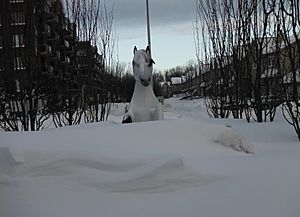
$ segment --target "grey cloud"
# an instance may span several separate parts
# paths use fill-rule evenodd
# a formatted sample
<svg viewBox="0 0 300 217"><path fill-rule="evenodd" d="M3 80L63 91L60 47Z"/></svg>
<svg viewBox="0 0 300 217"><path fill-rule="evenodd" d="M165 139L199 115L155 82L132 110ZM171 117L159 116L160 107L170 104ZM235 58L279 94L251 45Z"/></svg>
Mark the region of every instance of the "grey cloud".
<svg viewBox="0 0 300 217"><path fill-rule="evenodd" d="M195 17L195 0L149 0L150 13L151 17L151 25L154 27L163 26L188 22L192 22ZM138 27L145 26L145 12L146 14L145 4L146 0L114 0L114 18L117 28Z"/></svg>

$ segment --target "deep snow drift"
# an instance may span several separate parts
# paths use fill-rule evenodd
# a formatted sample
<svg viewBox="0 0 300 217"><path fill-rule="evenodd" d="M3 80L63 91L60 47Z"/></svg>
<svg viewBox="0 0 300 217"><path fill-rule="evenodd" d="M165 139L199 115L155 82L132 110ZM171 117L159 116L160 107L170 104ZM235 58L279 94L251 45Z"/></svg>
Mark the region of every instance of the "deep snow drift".
<svg viewBox="0 0 300 217"><path fill-rule="evenodd" d="M215 120L207 118L201 100L185 101L170 99L165 102L164 113L166 120L120 125L125 105L114 105L110 122L85 125L27 133L8 133L0 132L0 216L9 217L99 216L108 217L124 216L129 217L151 216L172 217L180 216L211 217L227 216L234 217L283 217L300 217L300 145L290 126L280 119L272 123L247 123L242 120Z"/></svg>

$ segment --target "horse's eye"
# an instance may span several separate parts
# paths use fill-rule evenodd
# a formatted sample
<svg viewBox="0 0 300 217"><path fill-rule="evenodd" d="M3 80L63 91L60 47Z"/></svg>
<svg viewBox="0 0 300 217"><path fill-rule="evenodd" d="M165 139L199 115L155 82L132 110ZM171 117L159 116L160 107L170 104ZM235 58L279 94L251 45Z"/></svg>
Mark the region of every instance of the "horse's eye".
<svg viewBox="0 0 300 217"><path fill-rule="evenodd" d="M151 59L148 65L150 67L154 64L156 63L152 60L154 59Z"/></svg>

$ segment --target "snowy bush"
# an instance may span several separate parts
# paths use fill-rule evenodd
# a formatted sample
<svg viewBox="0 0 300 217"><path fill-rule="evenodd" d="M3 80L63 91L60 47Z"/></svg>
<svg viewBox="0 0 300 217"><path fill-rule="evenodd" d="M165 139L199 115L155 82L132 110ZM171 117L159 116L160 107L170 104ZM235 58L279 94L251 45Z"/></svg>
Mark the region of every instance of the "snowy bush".
<svg viewBox="0 0 300 217"><path fill-rule="evenodd" d="M251 154L255 153L255 149L253 144L252 144L243 137L235 132L231 129L228 128L223 132L215 139L213 140L214 142L231 148L237 151L242 152L249 154Z"/></svg>

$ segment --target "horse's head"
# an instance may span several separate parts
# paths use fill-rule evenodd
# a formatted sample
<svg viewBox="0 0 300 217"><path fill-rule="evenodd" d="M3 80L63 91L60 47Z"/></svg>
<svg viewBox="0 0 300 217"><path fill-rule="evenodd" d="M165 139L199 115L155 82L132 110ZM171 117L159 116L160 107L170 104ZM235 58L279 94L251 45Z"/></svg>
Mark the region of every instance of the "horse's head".
<svg viewBox="0 0 300 217"><path fill-rule="evenodd" d="M139 50L138 51L136 47L134 47L134 55L132 63L133 65L133 71L136 82L140 82L143 86L148 87L152 80L153 63L154 64L155 63L151 57L150 52L149 46L147 46L146 50L143 49Z"/></svg>

